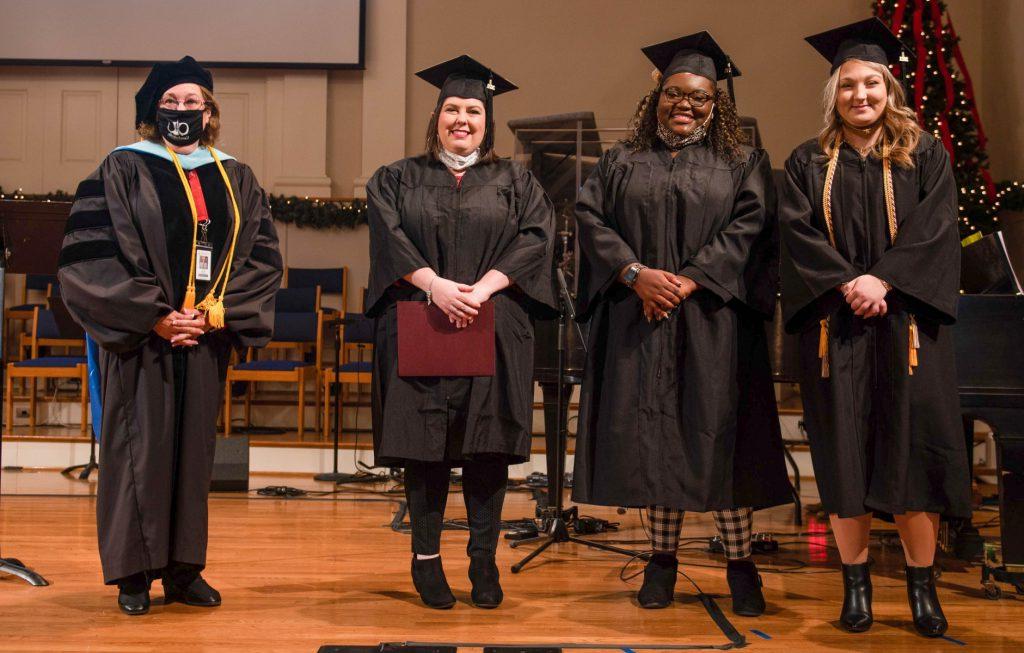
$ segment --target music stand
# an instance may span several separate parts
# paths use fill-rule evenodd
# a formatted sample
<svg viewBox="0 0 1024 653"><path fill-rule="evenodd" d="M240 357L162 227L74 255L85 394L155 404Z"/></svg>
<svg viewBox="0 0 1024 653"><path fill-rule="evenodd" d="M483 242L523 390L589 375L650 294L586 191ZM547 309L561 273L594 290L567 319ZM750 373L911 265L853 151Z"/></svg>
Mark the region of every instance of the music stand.
<svg viewBox="0 0 1024 653"><path fill-rule="evenodd" d="M364 474L355 474L339 472L338 463L340 441L341 391L340 375L341 371L341 353L343 346L341 335L341 327L354 324L358 319L348 318L340 313L335 317L324 318L324 326L333 330L335 342L334 372L335 376L334 383L330 384L328 394L324 399L329 405L331 399L330 392L334 392L333 447L333 470L330 472L315 474L314 480L324 482L332 482L336 484L342 484L362 482L368 482L375 479Z"/></svg>
<svg viewBox="0 0 1024 653"><path fill-rule="evenodd" d="M68 340L82 338L86 343L86 349L89 342L83 329L73 318L60 296L51 296L46 299L61 337ZM92 471L99 469L96 457L97 427L95 421L97 415L93 415L92 434L90 441L90 450L89 461L84 464L76 464L61 470L61 475L70 475L77 470L82 470L77 476L77 480L88 481Z"/></svg>
<svg viewBox="0 0 1024 653"><path fill-rule="evenodd" d="M4 285L7 272L31 274L53 274L57 271L59 254L63 239L64 229L72 203L62 202L0 201L0 307L4 307ZM18 577L34 586L45 586L50 584L47 580L18 559L0 557L0 574L8 574ZM0 396L4 396L4 384L6 380L6 344L4 340L4 329L0 327ZM2 475L2 446L0 446L0 475Z"/></svg>

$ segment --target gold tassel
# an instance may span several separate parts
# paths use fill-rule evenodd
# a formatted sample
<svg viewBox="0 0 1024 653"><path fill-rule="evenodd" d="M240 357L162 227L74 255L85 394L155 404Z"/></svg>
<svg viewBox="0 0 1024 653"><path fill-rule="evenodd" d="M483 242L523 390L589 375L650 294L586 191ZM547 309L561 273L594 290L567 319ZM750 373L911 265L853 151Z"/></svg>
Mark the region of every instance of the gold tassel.
<svg viewBox="0 0 1024 653"><path fill-rule="evenodd" d="M829 336L828 332L829 320L823 318L820 322L819 342L818 355L821 360L821 378L827 378L830 376L829 363Z"/></svg>
<svg viewBox="0 0 1024 653"><path fill-rule="evenodd" d="M225 310L223 301L218 299L208 308L207 315L207 320L211 327L216 329L223 328L225 324Z"/></svg>
<svg viewBox="0 0 1024 653"><path fill-rule="evenodd" d="M189 285L186 290L185 297L183 303L182 312L187 312L195 309L195 296L196 294L194 285Z"/></svg>
<svg viewBox="0 0 1024 653"><path fill-rule="evenodd" d="M908 334L909 332L908 369L908 374L913 376L915 367L918 366L918 350L920 346L918 329L915 318L911 314Z"/></svg>
<svg viewBox="0 0 1024 653"><path fill-rule="evenodd" d="M196 307L197 310L205 312L209 310L216 301L216 298L212 290L207 295Z"/></svg>

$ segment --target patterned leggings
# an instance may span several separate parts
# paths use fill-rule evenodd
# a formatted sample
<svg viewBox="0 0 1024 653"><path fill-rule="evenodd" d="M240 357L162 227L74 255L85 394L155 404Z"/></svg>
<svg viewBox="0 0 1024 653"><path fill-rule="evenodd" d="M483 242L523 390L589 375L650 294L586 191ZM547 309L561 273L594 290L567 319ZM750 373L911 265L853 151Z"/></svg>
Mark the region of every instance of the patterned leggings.
<svg viewBox="0 0 1024 653"><path fill-rule="evenodd" d="M728 560L735 560L749 557L751 552L752 508L740 508L733 510L714 511L713 516L724 546L725 555ZM648 506L647 513L650 524L652 549L656 552L675 552L678 548L684 515L683 511L662 506Z"/></svg>

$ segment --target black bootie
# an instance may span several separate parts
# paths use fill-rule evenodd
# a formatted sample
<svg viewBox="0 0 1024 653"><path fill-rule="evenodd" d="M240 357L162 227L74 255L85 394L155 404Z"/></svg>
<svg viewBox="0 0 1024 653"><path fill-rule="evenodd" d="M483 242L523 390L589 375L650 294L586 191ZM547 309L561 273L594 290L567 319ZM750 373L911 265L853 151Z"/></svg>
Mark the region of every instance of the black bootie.
<svg viewBox="0 0 1024 653"><path fill-rule="evenodd" d="M474 605L479 608L490 609L498 607L503 599L503 592L499 580L499 572L493 555L475 555L470 557L469 575L472 585L471 599Z"/></svg>
<svg viewBox="0 0 1024 653"><path fill-rule="evenodd" d="M636 597L641 607L649 609L667 608L672 602L678 567L678 560L674 554L662 553L654 553L645 567L643 584Z"/></svg>
<svg viewBox="0 0 1024 653"><path fill-rule="evenodd" d="M920 635L927 637L940 637L946 632L948 625L939 602L936 590L933 570L933 566L921 567L915 567L907 566L906 573L908 597L915 628Z"/></svg>
<svg viewBox="0 0 1024 653"><path fill-rule="evenodd" d="M445 576L440 556L427 559L418 559L414 554L412 562L411 572L414 585L422 600L428 607L436 609L450 609L457 601L452 593Z"/></svg>
<svg viewBox="0 0 1024 653"><path fill-rule="evenodd" d="M850 632L863 632L868 630L873 622L872 605L872 588L868 563L850 565L842 564L844 591L844 599L840 618L840 622L844 629Z"/></svg>
<svg viewBox="0 0 1024 653"><path fill-rule="evenodd" d="M741 616L755 617L763 614L766 608L765 600L761 589L762 581L757 571L756 565L749 559L742 560L728 560L727 565L727 580L732 598L732 609L735 614Z"/></svg>

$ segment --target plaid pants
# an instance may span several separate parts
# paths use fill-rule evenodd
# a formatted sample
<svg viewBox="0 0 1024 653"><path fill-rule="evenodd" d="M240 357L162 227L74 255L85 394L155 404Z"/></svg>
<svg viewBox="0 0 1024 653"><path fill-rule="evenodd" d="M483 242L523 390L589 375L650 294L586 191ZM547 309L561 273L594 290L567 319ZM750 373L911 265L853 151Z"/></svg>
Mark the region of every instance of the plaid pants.
<svg viewBox="0 0 1024 653"><path fill-rule="evenodd" d="M714 511L713 517L723 542L726 558L730 560L742 559L750 556L751 550L752 520L752 508L740 508L733 510ZM652 549L657 552L675 552L679 546L680 534L685 512L679 510L662 506L649 506L647 512L650 525Z"/></svg>

